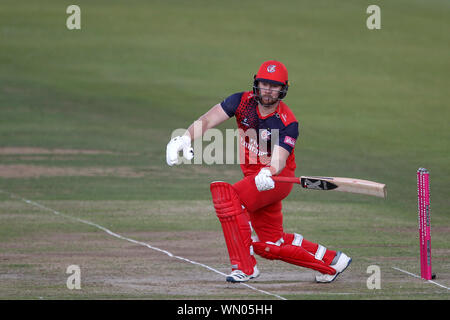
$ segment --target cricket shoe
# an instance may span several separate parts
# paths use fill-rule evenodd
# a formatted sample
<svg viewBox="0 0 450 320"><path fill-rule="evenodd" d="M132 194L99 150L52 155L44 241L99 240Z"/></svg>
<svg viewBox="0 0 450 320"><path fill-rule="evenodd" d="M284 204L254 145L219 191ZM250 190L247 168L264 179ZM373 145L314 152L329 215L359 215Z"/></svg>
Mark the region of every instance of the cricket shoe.
<svg viewBox="0 0 450 320"><path fill-rule="evenodd" d="M330 266L331 267L336 270L336 273L333 275L328 274L324 274L316 275L315 280L319 283L329 283L335 280L338 275L344 271L349 266L352 261L352 259L346 255L346 254L339 251L338 251L335 258Z"/></svg>
<svg viewBox="0 0 450 320"><path fill-rule="evenodd" d="M260 274L259 270L258 269L256 265L254 268L254 271L252 275L248 275L243 272L240 270L234 270L226 277L226 281L229 282L235 283L240 282L246 282L250 280L250 279L257 278Z"/></svg>

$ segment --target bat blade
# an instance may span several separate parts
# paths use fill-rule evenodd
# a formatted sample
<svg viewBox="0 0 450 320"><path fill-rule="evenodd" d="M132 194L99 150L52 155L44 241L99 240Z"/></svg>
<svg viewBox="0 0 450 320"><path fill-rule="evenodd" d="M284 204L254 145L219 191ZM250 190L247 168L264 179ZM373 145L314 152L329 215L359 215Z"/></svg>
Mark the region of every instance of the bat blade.
<svg viewBox="0 0 450 320"><path fill-rule="evenodd" d="M303 188L315 190L331 190L351 193L362 194L384 198L386 198L387 194L386 185L384 184L366 180L350 178L332 177L305 176L297 177L284 177L274 176L273 178L275 182L288 182L300 184Z"/></svg>
<svg viewBox="0 0 450 320"><path fill-rule="evenodd" d="M386 185L372 181L352 178L334 177L314 177L302 176L300 178L302 187L309 189L324 190L333 190L343 192L362 194L384 198L385 198L387 194L386 189Z"/></svg>

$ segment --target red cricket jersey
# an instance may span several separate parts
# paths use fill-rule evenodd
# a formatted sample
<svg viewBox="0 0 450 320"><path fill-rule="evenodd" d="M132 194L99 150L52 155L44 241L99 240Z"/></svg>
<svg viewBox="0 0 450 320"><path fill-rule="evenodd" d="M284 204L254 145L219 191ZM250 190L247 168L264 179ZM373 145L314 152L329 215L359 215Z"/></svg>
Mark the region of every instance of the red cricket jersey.
<svg viewBox="0 0 450 320"><path fill-rule="evenodd" d="M261 116L258 109L258 104L252 91L233 94L221 102L221 106L228 116L235 116L239 131L240 157L240 162L241 168L245 176L259 172L261 168L270 164L270 159L274 145L277 144L287 150L290 154L288 157L285 169L294 171L296 167L294 151L295 144L299 134L298 122L289 107L282 101L280 101L276 111L266 116Z"/></svg>

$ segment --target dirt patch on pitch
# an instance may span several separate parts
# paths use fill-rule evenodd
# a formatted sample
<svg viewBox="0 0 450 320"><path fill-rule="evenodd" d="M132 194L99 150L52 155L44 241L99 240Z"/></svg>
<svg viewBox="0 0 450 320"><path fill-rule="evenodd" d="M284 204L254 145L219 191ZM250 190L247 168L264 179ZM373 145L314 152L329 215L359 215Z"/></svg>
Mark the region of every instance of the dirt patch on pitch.
<svg viewBox="0 0 450 320"><path fill-rule="evenodd" d="M15 215L30 232L17 235L6 241L0 242L0 270L3 298L32 298L41 297L53 299L79 298L86 299L277 299L275 295L291 298L331 297L338 298L348 297L365 288L367 277L366 266L356 261L335 283L328 285L319 285L314 282L315 271L278 261L272 261L257 257L261 276L248 283L254 288L271 293L267 294L239 284L230 284L225 281L225 274L230 273L230 264L219 221L207 230L156 230L159 216L170 222L174 218L183 219L186 214L205 226L205 215L212 215L213 209L210 201L167 201L145 202L121 201L99 201L81 202L77 201L45 202L44 205L75 217L75 212L85 219L95 221L112 231L115 235L100 229L28 206L21 202L11 201L4 213L11 219ZM81 290L70 290L65 286L69 276L66 272L69 265L78 265L81 270ZM146 230L141 228L139 222L141 218L156 219ZM133 222L140 231L131 231ZM108 211L108 216L99 214Z"/></svg>
<svg viewBox="0 0 450 320"><path fill-rule="evenodd" d="M51 149L35 147L0 147L0 155L82 155L80 154L88 155L111 154L118 154L110 151L100 150L94 150L72 149Z"/></svg>
<svg viewBox="0 0 450 320"><path fill-rule="evenodd" d="M104 150L74 149L51 149L35 147L0 147L0 157L3 156L9 163L0 164L0 178L32 178L47 177L70 176L83 176L87 177L102 176L108 176L132 178L140 178L146 176L163 175L165 174L161 167L153 166L136 167L122 166L113 167L73 166L51 166L54 161L77 161L81 160L86 161L86 157L98 155L125 156L138 156L138 153L123 153ZM32 165L23 161L36 161ZM48 164L50 160L52 163Z"/></svg>
<svg viewBox="0 0 450 320"><path fill-rule="evenodd" d="M217 248L221 241L217 232L205 232L200 235L196 232L145 232L120 234L128 238L138 240L150 247L115 238L104 232L89 233L53 234L43 237L31 237L12 243L0 243L0 247L3 253L0 259L0 272L4 288L8 289L10 297L20 295L18 288L26 287L29 294L51 298L75 294L84 297L107 297L148 298L153 299L164 298L177 299L215 297L223 297L224 283L220 275L192 263L204 263L225 273L226 260ZM67 275L66 270L69 265L78 265L81 270L81 290L75 293L66 288Z"/></svg>
<svg viewBox="0 0 450 320"><path fill-rule="evenodd" d="M43 177L66 176L106 176L129 177L137 178L146 175L142 172L138 172L129 167L56 167L52 167L33 165L25 165L20 164L16 165L0 165L0 177L5 178L34 178Z"/></svg>
<svg viewBox="0 0 450 320"><path fill-rule="evenodd" d="M34 178L43 177L66 176L106 176L129 177L137 178L145 176L145 172L139 172L129 167L59 167L23 164L0 164L0 178ZM0 147L0 156L17 156L17 160L48 160L50 155L52 160L73 160L77 158L68 158L67 155L71 155L75 156L82 155L116 155L120 153L103 150L71 149L51 149L35 147Z"/></svg>
<svg viewBox="0 0 450 320"><path fill-rule="evenodd" d="M0 243L3 252L0 262L1 279L12 295L17 294L13 282L19 288L25 286L34 294L50 298L62 298L69 295L82 298L111 297L157 299L277 299L272 295L262 293L242 285L226 283L224 275L230 271L228 257L222 234L220 230L201 232L194 231L172 232L144 232L122 233L120 235L143 243L138 244L114 237L102 232L61 234L57 233L39 237L28 237L13 243ZM276 261L269 261L258 257L258 265L263 275L249 283L254 288L278 295L302 294L309 295L321 288L313 282L314 272L306 269ZM66 271L69 265L78 265L81 271L81 291L69 291L66 286L68 275ZM348 281L357 281L349 274L344 276L347 282L339 282L348 285ZM329 294L337 289L328 287Z"/></svg>
<svg viewBox="0 0 450 320"><path fill-rule="evenodd" d="M23 164L0 164L0 178L33 178L44 177L67 176L110 176L134 178L139 178L147 176L169 176L174 173L194 173L208 175L208 169L203 170L195 166L189 166L188 168L184 168L177 170L165 171L156 166L150 166L135 168L122 166L120 167L59 167ZM221 172L220 175L225 177L229 180L233 178L237 180L241 178L232 170L226 170L225 172ZM29 156L34 158L26 159L27 160L47 160L45 159L35 158L36 156ZM68 160L67 157L61 160Z"/></svg>

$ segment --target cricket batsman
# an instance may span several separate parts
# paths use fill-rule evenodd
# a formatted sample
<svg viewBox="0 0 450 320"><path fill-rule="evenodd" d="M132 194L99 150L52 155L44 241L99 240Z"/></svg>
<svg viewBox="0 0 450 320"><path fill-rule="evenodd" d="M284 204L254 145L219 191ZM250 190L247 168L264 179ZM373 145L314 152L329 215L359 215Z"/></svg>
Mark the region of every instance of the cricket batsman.
<svg viewBox="0 0 450 320"><path fill-rule="evenodd" d="M167 145L166 154L167 165L172 166L178 163L178 154L181 150L185 158L189 160L193 158L192 141L203 136L208 129L213 128L234 116L240 133L240 164L244 177L233 185L226 182L212 182L210 186L214 207L222 228L231 264L231 272L225 279L229 282L245 282L260 275L254 253L266 259L278 260L319 271L315 282L324 283L331 282L350 265L352 260L345 253L328 249L324 246L307 240L301 234L284 232L283 227L282 200L288 196L294 186L290 183L275 183L271 177L276 175L285 176L295 176L296 165L294 151L299 132L298 122L292 111L282 100L286 96L289 87L288 72L284 64L275 60L263 62L254 78L252 90L233 94L214 106L199 118L201 130L195 129L193 122L183 136L174 137ZM252 237L252 230L257 234Z"/></svg>

